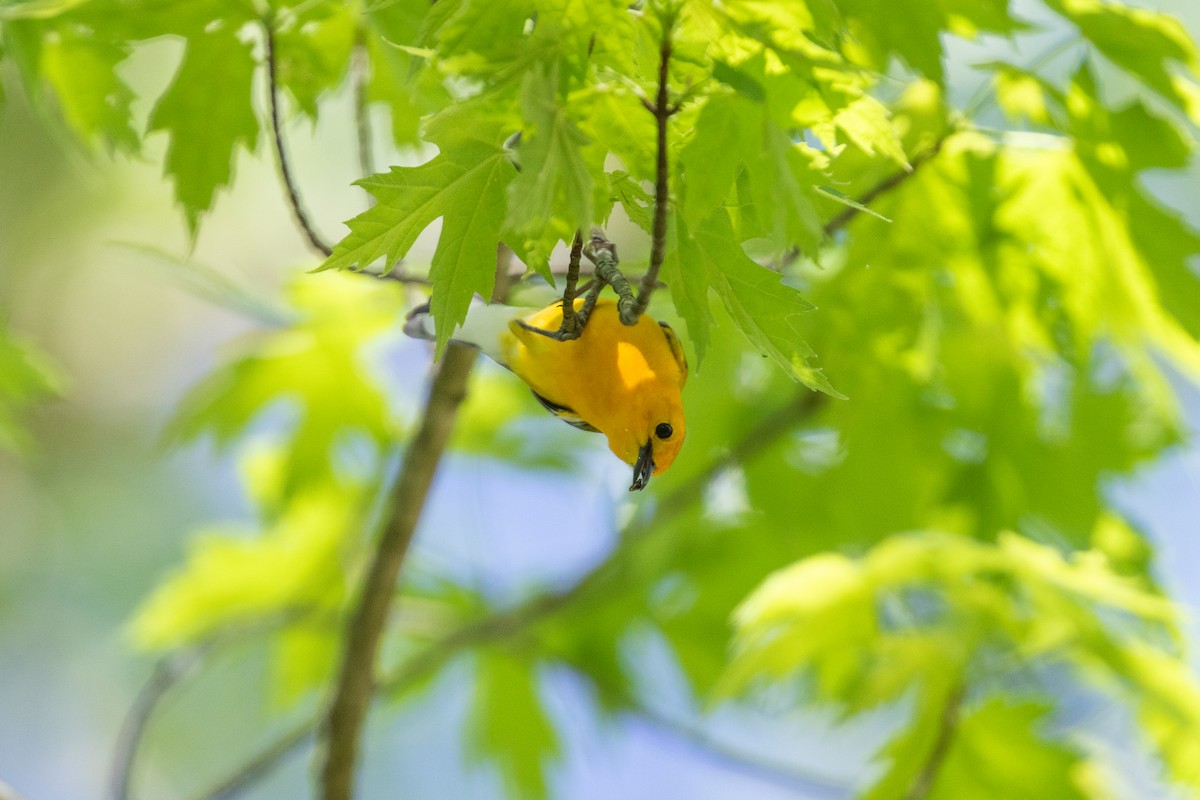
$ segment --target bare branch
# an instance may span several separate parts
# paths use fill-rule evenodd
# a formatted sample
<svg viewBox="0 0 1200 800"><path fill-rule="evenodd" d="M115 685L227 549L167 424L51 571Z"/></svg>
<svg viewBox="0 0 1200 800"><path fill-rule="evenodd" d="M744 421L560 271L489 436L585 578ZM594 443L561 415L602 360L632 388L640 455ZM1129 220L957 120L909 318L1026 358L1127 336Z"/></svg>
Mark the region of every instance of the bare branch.
<svg viewBox="0 0 1200 800"><path fill-rule="evenodd" d="M559 331L559 337L563 339L576 339L582 332L583 326L576 314L574 306L574 302L577 296L577 286L583 243L581 232L577 230L572 243L568 268L562 299L562 320Z"/></svg>
<svg viewBox="0 0 1200 800"><path fill-rule="evenodd" d="M230 775L201 794L195 796L195 800L229 800L267 776L287 757L297 754L302 746L323 730L322 720L314 718L297 725L281 736L273 741Z"/></svg>
<svg viewBox="0 0 1200 800"><path fill-rule="evenodd" d="M799 793L805 797L820 796L843 799L851 794L850 788L829 777L803 772L794 766L767 759L757 753L721 741L701 727L671 717L635 699L627 699L629 714L694 747L732 770Z"/></svg>
<svg viewBox="0 0 1200 800"><path fill-rule="evenodd" d="M476 357L475 350L452 344L445 354L432 385L419 430L408 450L392 495L393 511L378 545L357 606L349 624L338 677L327 717L327 734L322 759L320 796L325 800L351 800L361 732L374 692L374 668L381 636L388 617L397 580L441 456L449 440L459 405L465 396L468 379Z"/></svg>
<svg viewBox="0 0 1200 800"><path fill-rule="evenodd" d="M671 30L674 21L663 18L657 93L654 105L649 107L656 120L657 142L656 176L651 248L648 270L642 278L633 312L634 322L644 313L658 284L658 276L665 257L669 202L668 124L670 119L680 108L670 103L668 91L669 66L672 53Z"/></svg>
<svg viewBox="0 0 1200 800"><path fill-rule="evenodd" d="M265 41L265 55L267 70L270 120L277 162L295 221L314 250L325 256L329 256L332 251L331 247L321 239L315 230L301 202L296 184L290 166L283 140L279 103L279 92L273 16L269 15L262 19Z"/></svg>
<svg viewBox="0 0 1200 800"><path fill-rule="evenodd" d="M112 800L125 800L129 798L133 772L146 728L161 699L198 666L207 651L207 646L199 646L190 651L166 656L160 659L135 699L119 732L114 752L110 786ZM5 797L0 791L0 800Z"/></svg>
<svg viewBox="0 0 1200 800"><path fill-rule="evenodd" d="M946 140L953 131L938 138L932 145L913 156L910 162L910 169L898 172L881 181L858 198L856 202L863 206L868 206L881 196L895 189L915 175L918 168L936 156L940 151ZM825 235L830 236L854 220L862 212L859 208L848 206L826 223L823 229Z"/></svg>
<svg viewBox="0 0 1200 800"><path fill-rule="evenodd" d="M589 598L609 596L618 590L637 542L661 536L667 528L663 523L682 512L700 498L713 477L732 465L749 461L792 429L794 425L815 413L827 401L827 396L803 389L783 406L764 416L724 453L690 479L662 497L649 516L633 520L622 532L621 541L606 559L566 590L540 594L509 610L495 612L466 623L442 636L380 681L375 691L395 695L411 687L464 651L485 644L512 638L547 618ZM196 800L226 800L250 786L286 757L297 751L317 730L321 720L313 718L266 747L216 788L199 796Z"/></svg>

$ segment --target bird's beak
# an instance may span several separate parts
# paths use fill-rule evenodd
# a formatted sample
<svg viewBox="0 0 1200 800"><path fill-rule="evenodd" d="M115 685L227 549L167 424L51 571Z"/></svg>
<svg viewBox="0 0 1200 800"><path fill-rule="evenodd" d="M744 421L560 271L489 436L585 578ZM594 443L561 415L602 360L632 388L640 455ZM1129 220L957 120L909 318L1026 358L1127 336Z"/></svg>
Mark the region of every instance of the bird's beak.
<svg viewBox="0 0 1200 800"><path fill-rule="evenodd" d="M639 450L638 457L634 465L633 481L628 491L642 490L646 487L655 468L652 452L652 443L649 439Z"/></svg>

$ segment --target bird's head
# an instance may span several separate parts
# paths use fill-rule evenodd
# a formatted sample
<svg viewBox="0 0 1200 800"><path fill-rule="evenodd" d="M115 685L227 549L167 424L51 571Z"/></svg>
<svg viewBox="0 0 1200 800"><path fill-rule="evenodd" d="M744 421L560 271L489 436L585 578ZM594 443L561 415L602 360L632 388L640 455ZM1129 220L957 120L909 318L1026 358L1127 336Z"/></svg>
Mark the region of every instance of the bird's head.
<svg viewBox="0 0 1200 800"><path fill-rule="evenodd" d="M610 450L634 469L631 491L644 489L652 475L659 475L671 466L679 452L685 438L686 428L682 405L677 390L673 392L646 393L641 396L645 400L636 411L628 416L629 422L627 427L609 432L608 437Z"/></svg>

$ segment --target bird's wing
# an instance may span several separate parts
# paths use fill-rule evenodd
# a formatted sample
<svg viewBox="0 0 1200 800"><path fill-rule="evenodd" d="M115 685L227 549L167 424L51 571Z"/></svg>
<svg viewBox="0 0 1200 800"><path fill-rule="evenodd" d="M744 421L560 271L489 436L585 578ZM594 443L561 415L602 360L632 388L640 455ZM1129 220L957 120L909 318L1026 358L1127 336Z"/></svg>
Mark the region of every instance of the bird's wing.
<svg viewBox="0 0 1200 800"><path fill-rule="evenodd" d="M680 382L681 388L686 381L688 374L688 366L685 353L682 345L679 339L670 325L660 321L659 324L664 333L671 350L673 356L679 367L681 373Z"/></svg>
<svg viewBox="0 0 1200 800"><path fill-rule="evenodd" d="M567 407L549 400L537 392L531 390L535 398L549 411L564 422L582 430L593 432L600 432L597 428L588 423L573 410Z"/></svg>

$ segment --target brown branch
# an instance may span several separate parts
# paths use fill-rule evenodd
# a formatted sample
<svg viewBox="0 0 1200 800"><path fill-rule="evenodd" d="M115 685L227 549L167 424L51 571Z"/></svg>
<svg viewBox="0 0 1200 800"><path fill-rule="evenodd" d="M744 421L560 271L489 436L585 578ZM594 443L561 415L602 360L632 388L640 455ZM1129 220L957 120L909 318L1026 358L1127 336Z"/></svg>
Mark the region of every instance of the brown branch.
<svg viewBox="0 0 1200 800"><path fill-rule="evenodd" d="M937 736L925 762L905 797L906 800L922 800L927 797L932 788L938 773L948 753L958 726L962 704L966 690L966 685L960 683L951 690L947 698L941 714Z"/></svg>
<svg viewBox="0 0 1200 800"><path fill-rule="evenodd" d="M662 497L648 516L634 519L624 530L620 542L606 559L565 590L538 595L511 609L498 611L466 623L437 639L380 681L374 691L396 695L419 682L463 651L482 645L511 638L555 614L591 597L606 597L618 590L638 543L662 536L667 529L663 523L679 514L700 498L714 476L732 465L751 460L824 405L828 396L801 389L787 404L766 415L706 467ZM266 775L276 764L295 752L317 731L322 720L315 718L301 724L271 744L213 789L199 796L196 800L226 800Z"/></svg>
<svg viewBox="0 0 1200 800"><path fill-rule="evenodd" d="M409 447L392 493L391 511L368 572L359 603L349 623L339 674L323 725L325 738L320 780L322 800L350 800L352 796L362 730L375 690L375 665L381 637L389 615L397 581L430 488L434 474L452 432L458 408L465 397L476 350L451 343L443 358L432 384L418 432ZM509 289L512 251L501 243L497 250L497 267L493 301L505 299Z"/></svg>
<svg viewBox="0 0 1200 800"><path fill-rule="evenodd" d="M230 775L201 794L195 796L195 800L229 800L265 777L285 759L297 753L302 746L324 730L324 719L313 718L296 726L273 741Z"/></svg>
<svg viewBox="0 0 1200 800"><path fill-rule="evenodd" d="M269 15L262 19L265 41L265 57L267 69L270 118L277 163L295 221L312 248L324 256L329 256L332 252L331 247L321 239L315 230L302 204L283 141L279 99L279 90L273 16Z"/></svg>
<svg viewBox="0 0 1200 800"><path fill-rule="evenodd" d="M327 733L322 760L320 783L322 800L351 800L361 732L374 692L374 669L381 636L386 624L397 580L441 456L452 432L457 410L465 395L470 371L476 357L475 350L452 344L445 354L433 382L419 430L410 445L392 495L393 511L378 545L357 606L349 624L338 678L327 716Z"/></svg>
<svg viewBox="0 0 1200 800"><path fill-rule="evenodd" d="M916 174L918 168L936 156L940 151L946 140L956 131L952 130L941 136L930 146L914 155L910 162L909 169L898 172L884 179L860 196L856 201L859 205L868 206L882 195L894 190ZM828 237L845 227L861 213L861 209L851 206L847 206L823 226L823 233Z"/></svg>
<svg viewBox="0 0 1200 800"><path fill-rule="evenodd" d="M582 332L583 326L575 311L574 302L577 296L577 287L583 244L581 232L577 230L571 245L569 263L562 298L562 319L558 333L560 339L577 339Z"/></svg>
<svg viewBox="0 0 1200 800"><path fill-rule="evenodd" d="M648 269L641 281L633 316L634 322L644 313L658 284L658 276L666 253L667 220L669 208L668 120L679 110L678 105L670 105L668 88L669 65L672 54L671 32L674 20L663 17L662 22L662 35L656 99L654 105L645 104L655 117L657 136L657 152L654 209L650 257Z"/></svg>

